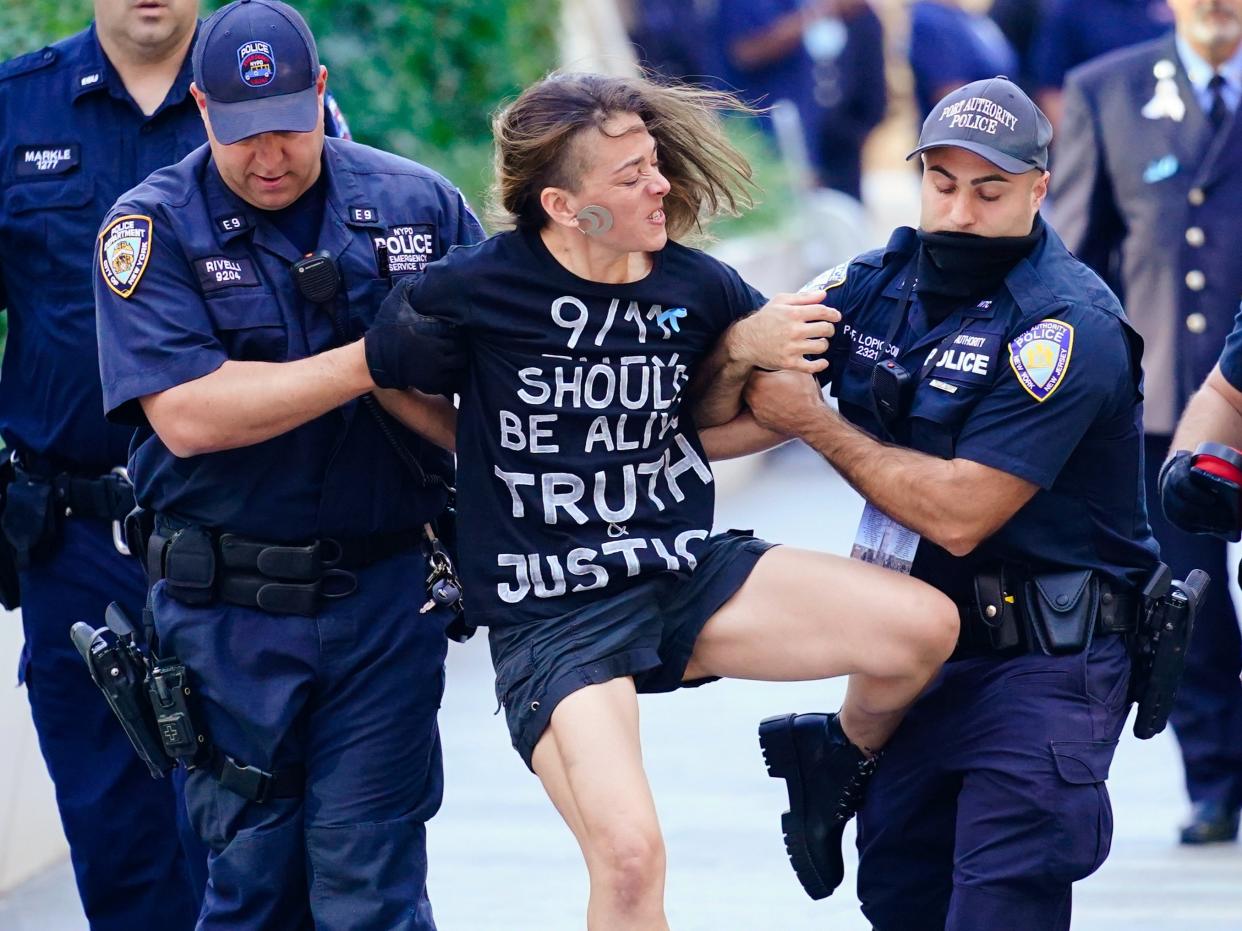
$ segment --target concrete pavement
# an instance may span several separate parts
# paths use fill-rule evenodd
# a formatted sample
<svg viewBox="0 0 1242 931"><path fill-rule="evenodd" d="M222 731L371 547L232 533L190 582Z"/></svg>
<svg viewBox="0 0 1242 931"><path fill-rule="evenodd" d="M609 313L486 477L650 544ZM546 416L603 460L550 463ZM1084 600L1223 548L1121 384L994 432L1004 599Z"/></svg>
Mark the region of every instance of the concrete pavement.
<svg viewBox="0 0 1242 931"><path fill-rule="evenodd" d="M641 703L646 759L667 840L669 917L677 931L798 931L802 929L867 930L852 893L854 858L848 854L844 888L827 901L814 904L803 895L786 861L777 821L785 803L781 783L765 777L754 727L768 713L836 708L844 688L840 682L791 684L727 682L681 693L645 697ZM508 743L503 718L497 716L485 641L478 639L451 650L449 684L441 718L449 780L443 811L430 825L431 891L440 925L446 931L559 931L583 927L587 881L574 840ZM1074 930L1082 931L1242 931L1242 848L1234 845L1203 851L1180 849L1175 842L1177 824L1186 812L1175 745L1168 733L1142 744L1127 733L1114 763L1110 784L1117 827L1111 857L1099 872L1076 887ZM752 528L772 540L846 553L860 509L857 497L817 459L801 449L772 452L752 478L721 495L718 526ZM0 928L5 931L80 931L85 925L76 909L68 867L63 865L27 883L0 904Z"/></svg>

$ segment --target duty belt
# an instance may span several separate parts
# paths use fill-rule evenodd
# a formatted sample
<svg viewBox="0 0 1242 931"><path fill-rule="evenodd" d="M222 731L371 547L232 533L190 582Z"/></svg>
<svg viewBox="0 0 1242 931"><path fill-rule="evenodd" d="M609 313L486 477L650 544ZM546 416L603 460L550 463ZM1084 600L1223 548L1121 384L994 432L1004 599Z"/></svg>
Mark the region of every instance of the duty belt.
<svg viewBox="0 0 1242 931"><path fill-rule="evenodd" d="M164 580L167 594L187 604L204 605L219 601L281 614L315 615L325 601L347 597L357 591L357 577L352 571L420 545L423 533L413 530L339 540L324 537L304 544L273 543L192 525L181 525L160 516L147 550L149 581Z"/></svg>
<svg viewBox="0 0 1242 931"><path fill-rule="evenodd" d="M958 644L951 659L979 656L1012 656L1027 653L1077 652L1087 647L1095 635L1134 634L1138 629L1145 605L1142 595L1136 590L1119 588L1102 579L1096 579L1098 599L1094 607L1094 617L1087 622L1082 645L1076 649L1072 645L1062 649L1050 649L1048 633L1036 629L1040 622L1027 600L1030 596L1032 580L1012 579L1005 573L979 575L975 580L974 597L957 600L961 624Z"/></svg>
<svg viewBox="0 0 1242 931"><path fill-rule="evenodd" d="M124 539L122 524L125 518L135 507L134 491L125 467L117 466L106 475L87 475L70 471L59 471L54 468L40 468L42 464L15 452L12 457L14 481L50 486L55 505L65 517L77 516L111 521L114 546L124 555L131 555Z"/></svg>

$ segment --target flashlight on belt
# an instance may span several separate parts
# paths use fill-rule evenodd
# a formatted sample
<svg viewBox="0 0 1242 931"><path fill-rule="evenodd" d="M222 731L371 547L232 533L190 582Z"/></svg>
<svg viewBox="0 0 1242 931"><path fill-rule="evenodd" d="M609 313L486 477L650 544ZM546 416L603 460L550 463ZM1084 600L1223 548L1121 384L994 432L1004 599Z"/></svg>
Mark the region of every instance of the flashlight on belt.
<svg viewBox="0 0 1242 931"><path fill-rule="evenodd" d="M1203 442L1196 448L1190 465L1195 469L1225 480L1242 488L1242 452L1226 445L1212 442Z"/></svg>

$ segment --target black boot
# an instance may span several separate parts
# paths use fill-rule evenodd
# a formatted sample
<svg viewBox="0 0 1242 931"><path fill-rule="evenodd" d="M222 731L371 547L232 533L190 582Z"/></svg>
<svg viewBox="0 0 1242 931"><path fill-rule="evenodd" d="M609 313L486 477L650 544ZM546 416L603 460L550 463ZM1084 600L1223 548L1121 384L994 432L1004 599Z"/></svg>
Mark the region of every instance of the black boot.
<svg viewBox="0 0 1242 931"><path fill-rule="evenodd" d="M1190 822L1181 828L1180 842L1184 845L1196 845L1236 841L1239 830L1239 810L1220 803L1201 802L1195 805Z"/></svg>
<svg viewBox="0 0 1242 931"><path fill-rule="evenodd" d="M798 879L813 900L829 897L842 880L844 872L841 843L844 826L861 805L865 789L875 769L876 757L869 760L848 740L840 726L837 715L813 714L788 714L764 719L759 726L760 744L770 777L786 779L791 808L781 816L788 855Z"/></svg>

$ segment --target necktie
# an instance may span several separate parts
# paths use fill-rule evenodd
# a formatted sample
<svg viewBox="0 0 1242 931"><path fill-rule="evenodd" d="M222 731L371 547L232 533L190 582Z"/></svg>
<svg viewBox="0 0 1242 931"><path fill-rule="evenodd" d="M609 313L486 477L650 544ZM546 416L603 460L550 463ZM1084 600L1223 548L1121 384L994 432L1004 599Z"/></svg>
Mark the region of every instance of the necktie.
<svg viewBox="0 0 1242 931"><path fill-rule="evenodd" d="M1214 132L1219 131L1228 118L1229 111L1224 99L1223 90L1225 83L1224 76L1215 73L1207 85L1211 95L1211 103L1208 115L1209 120Z"/></svg>

